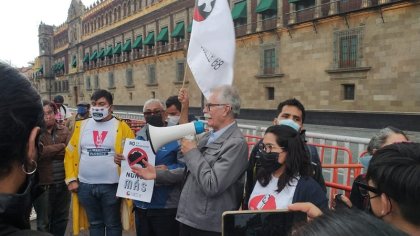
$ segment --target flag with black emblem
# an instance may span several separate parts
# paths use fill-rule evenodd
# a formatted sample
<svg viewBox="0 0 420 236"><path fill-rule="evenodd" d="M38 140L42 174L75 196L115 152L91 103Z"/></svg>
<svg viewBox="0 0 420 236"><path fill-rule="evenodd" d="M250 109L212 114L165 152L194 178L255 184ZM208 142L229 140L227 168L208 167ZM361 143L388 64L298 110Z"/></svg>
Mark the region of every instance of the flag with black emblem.
<svg viewBox="0 0 420 236"><path fill-rule="evenodd" d="M187 61L195 80L203 94L208 99L211 89L221 85L231 85L233 80L233 71L235 48L235 39L234 26L229 6L227 0L196 0L193 16L192 30L188 50Z"/></svg>

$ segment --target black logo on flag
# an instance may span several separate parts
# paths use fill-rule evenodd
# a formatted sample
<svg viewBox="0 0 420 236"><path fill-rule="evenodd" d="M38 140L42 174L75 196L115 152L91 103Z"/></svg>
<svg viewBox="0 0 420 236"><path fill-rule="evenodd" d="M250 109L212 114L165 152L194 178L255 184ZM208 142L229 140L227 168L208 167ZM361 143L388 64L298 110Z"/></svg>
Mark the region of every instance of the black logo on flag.
<svg viewBox="0 0 420 236"><path fill-rule="evenodd" d="M195 5L193 17L195 21L203 21L210 15L213 10L216 0L196 0L195 3Z"/></svg>

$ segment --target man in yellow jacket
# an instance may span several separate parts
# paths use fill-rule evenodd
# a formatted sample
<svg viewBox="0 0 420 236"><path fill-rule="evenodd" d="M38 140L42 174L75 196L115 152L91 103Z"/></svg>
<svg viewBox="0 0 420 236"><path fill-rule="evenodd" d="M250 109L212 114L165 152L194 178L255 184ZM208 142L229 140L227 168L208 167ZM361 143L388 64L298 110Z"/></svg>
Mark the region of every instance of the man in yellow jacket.
<svg viewBox="0 0 420 236"><path fill-rule="evenodd" d="M89 222L89 230L91 236L103 235L112 236L120 236L122 233L121 214L121 199L116 196L119 177L119 167L114 163L113 158L115 153L122 153L123 149L123 144L126 138L134 138L134 134L126 123L115 118L112 114L112 107L113 101L112 94L105 90L98 90L91 96L91 118L76 122L74 132L70 141L67 147L64 161L66 176L65 180L69 189L73 194L73 233L78 235L80 228L87 228L86 219L86 215ZM123 209L125 209L126 214L122 216L123 220L128 220L129 209L131 201L123 201ZM123 222L125 229L127 224Z"/></svg>

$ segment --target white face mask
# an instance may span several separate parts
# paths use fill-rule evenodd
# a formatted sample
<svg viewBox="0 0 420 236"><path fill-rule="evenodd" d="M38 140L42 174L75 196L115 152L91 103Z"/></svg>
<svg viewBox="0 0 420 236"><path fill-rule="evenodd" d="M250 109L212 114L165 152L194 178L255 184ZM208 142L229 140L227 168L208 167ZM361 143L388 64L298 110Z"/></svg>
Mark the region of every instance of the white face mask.
<svg viewBox="0 0 420 236"><path fill-rule="evenodd" d="M167 120L168 124L168 126L175 125L177 125L179 122L180 116L168 116Z"/></svg>
<svg viewBox="0 0 420 236"><path fill-rule="evenodd" d="M109 107L91 107L90 112L92 116L92 118L96 121L100 121L102 120L109 115Z"/></svg>

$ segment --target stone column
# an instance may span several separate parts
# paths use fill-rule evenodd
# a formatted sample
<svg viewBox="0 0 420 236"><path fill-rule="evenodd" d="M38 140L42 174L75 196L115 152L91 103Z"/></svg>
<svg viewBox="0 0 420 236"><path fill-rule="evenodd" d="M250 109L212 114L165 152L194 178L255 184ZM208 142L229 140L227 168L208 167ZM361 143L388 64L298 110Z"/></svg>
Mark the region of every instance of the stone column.
<svg viewBox="0 0 420 236"><path fill-rule="evenodd" d="M371 0L362 0L362 3L361 8L366 8L371 6Z"/></svg>
<svg viewBox="0 0 420 236"><path fill-rule="evenodd" d="M337 1L339 0L331 0L330 3L330 8L328 14L329 15L334 15L338 13L338 3Z"/></svg>
<svg viewBox="0 0 420 236"><path fill-rule="evenodd" d="M283 11L282 13L283 7L283 1L281 0L277 0L277 7L278 5L277 10L277 28L281 28L283 25Z"/></svg>
<svg viewBox="0 0 420 236"><path fill-rule="evenodd" d="M256 32L260 32L263 28L262 15L263 14L255 14L257 15L257 19ZM263 0L257 0L257 4L256 6L258 6L259 5L261 1L265 1Z"/></svg>
<svg viewBox="0 0 420 236"><path fill-rule="evenodd" d="M294 3L289 3L289 19L288 24L292 24L296 23L296 4Z"/></svg>
<svg viewBox="0 0 420 236"><path fill-rule="evenodd" d="M322 8L321 4L322 4L321 0L316 0L315 2L315 6L314 17L315 19L318 18L322 17Z"/></svg>
<svg viewBox="0 0 420 236"><path fill-rule="evenodd" d="M247 34L253 33L252 32L252 11L256 10L255 9L251 9L251 2L250 0L246 0L247 2L247 10L246 8L247 14L247 26L246 24L247 29L245 30L247 30Z"/></svg>

